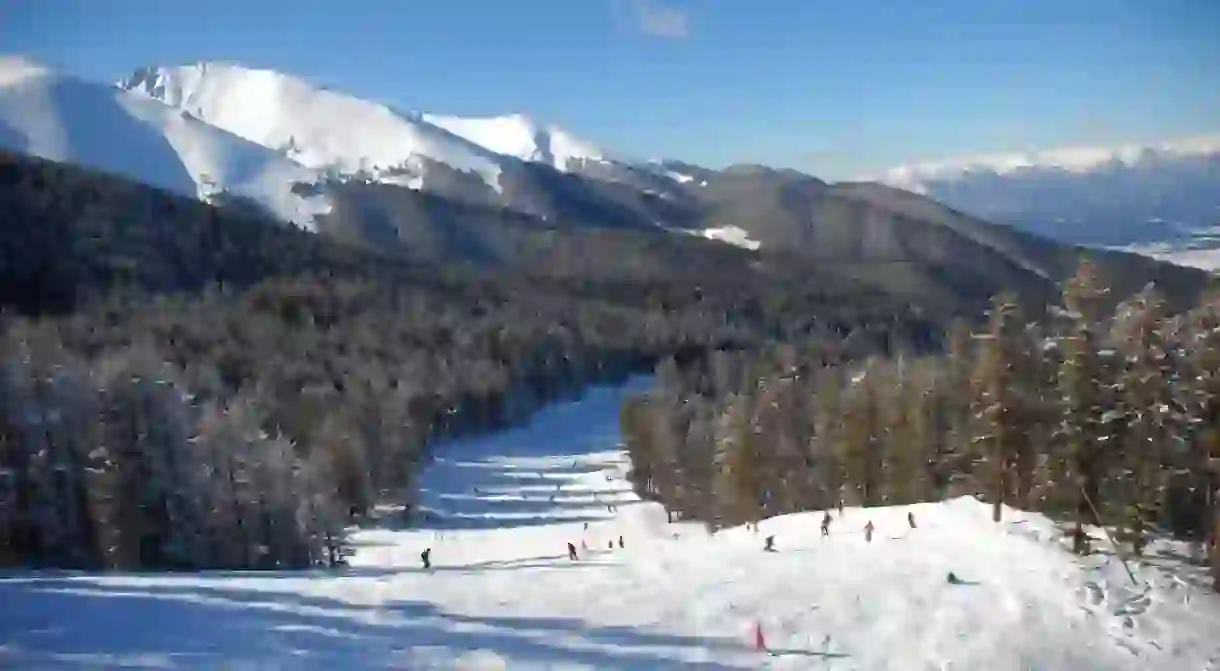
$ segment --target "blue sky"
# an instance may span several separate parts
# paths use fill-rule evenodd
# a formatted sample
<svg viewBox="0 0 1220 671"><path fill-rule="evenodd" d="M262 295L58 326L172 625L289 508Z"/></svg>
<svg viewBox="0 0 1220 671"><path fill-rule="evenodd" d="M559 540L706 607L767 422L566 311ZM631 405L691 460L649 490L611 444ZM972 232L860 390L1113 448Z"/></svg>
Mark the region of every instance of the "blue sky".
<svg viewBox="0 0 1220 671"><path fill-rule="evenodd" d="M425 111L475 115L518 111L559 124L608 148L643 158L670 156L712 166L748 161L795 167L829 178L847 177L906 162L1008 150L1169 138L1220 131L1220 3L1215 0L692 0L291 0L8 0L0 4L0 49L31 56L86 78L111 81L142 65L224 60L289 72L367 98Z"/></svg>

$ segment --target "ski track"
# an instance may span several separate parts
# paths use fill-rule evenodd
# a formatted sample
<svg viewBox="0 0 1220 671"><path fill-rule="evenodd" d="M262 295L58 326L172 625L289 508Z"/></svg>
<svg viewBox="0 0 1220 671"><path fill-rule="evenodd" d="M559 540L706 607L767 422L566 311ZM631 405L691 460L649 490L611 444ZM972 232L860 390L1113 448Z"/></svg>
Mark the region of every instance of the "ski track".
<svg viewBox="0 0 1220 671"><path fill-rule="evenodd" d="M1103 553L1081 560L1067 553L1051 521L1006 508L1004 522L993 524L989 507L971 499L834 513L830 539L819 537L820 512L764 520L758 532L736 527L711 534L695 523L668 523L661 507L638 501L625 479L629 464L618 446L618 409L625 394L647 388L651 378L635 378L622 388L594 388L579 401L550 406L525 427L440 447L425 476L420 498L433 519L409 527L388 507L378 524L353 534L357 552L345 570L277 573L219 572L185 575L27 573L0 578L0 668L314 669L395 668L417 671L519 669L725 670L729 669L936 670L1220 669L1220 600L1201 587L1207 576L1166 553L1183 551L1176 544L1156 543L1148 560L1135 567L1143 586L1132 586L1118 560ZM762 625L772 656L751 650L754 624ZM575 563L566 558L566 542L590 546ZM434 570L422 570L418 553L431 546ZM951 587L944 579L950 569L971 584ZM775 534L777 553L761 552L764 537ZM863 527L871 519L877 530L871 543L865 542ZM906 512L913 511L919 527L908 529Z"/></svg>

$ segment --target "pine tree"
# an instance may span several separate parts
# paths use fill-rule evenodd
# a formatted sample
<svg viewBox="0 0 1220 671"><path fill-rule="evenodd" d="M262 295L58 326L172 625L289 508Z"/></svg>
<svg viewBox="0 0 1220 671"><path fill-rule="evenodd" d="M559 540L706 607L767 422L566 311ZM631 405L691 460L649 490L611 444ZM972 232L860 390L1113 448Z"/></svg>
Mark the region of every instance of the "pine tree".
<svg viewBox="0 0 1220 671"><path fill-rule="evenodd" d="M1101 524L1094 511L1104 473L1104 464L1100 448L1102 442L1103 398L1102 366L1098 346L1102 306L1107 290L1102 284L1093 265L1086 261L1081 264L1076 275L1065 287L1064 304L1070 312L1070 326L1064 341L1064 356L1060 371L1060 389L1063 406L1062 427L1066 449L1071 456L1070 473L1076 501L1074 514L1073 551L1081 555L1089 552L1084 524Z"/></svg>

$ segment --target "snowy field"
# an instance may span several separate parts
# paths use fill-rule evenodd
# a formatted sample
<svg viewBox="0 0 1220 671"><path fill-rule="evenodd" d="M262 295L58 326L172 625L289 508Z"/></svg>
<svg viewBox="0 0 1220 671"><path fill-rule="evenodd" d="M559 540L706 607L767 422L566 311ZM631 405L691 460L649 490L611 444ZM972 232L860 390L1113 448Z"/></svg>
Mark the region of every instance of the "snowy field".
<svg viewBox="0 0 1220 671"><path fill-rule="evenodd" d="M1176 545L1161 543L1137 570L1137 586L1109 553L1079 560L1064 550L1046 518L1008 510L1001 525L991 523L989 508L971 499L836 514L828 540L819 537L820 512L766 520L758 533L739 528L709 536L699 525L668 524L660 507L638 501L623 478L628 465L617 446L618 407L626 390L602 388L544 411L528 427L447 447L426 475L423 501L433 518L418 528L395 528L392 510L378 528L359 531L351 568L338 572L265 574L231 573L174 576L18 575L0 579L0 668L313 669L615 669L649 671L671 669L871 669L1025 671L1100 669L1220 671L1220 598L1205 591L1203 571L1184 562ZM772 654L754 651L754 628L760 625ZM431 547L433 570L421 569L419 553ZM762 552L763 537L773 534L777 552ZM870 520L877 528L871 543L865 541L863 527ZM568 541L581 550L577 562L567 559ZM947 584L949 570L966 584Z"/></svg>

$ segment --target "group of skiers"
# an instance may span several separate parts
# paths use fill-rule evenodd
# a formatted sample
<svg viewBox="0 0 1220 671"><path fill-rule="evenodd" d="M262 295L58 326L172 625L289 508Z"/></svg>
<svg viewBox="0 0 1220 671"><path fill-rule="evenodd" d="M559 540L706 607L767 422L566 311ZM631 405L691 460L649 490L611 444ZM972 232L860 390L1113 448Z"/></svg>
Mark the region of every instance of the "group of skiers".
<svg viewBox="0 0 1220 671"><path fill-rule="evenodd" d="M828 509L821 520L821 537L830 537L830 526L833 520ZM870 519L864 527L865 537L866 542L871 542L875 526ZM775 536L771 535L764 539L764 551L772 552L776 551L774 546ZM907 513L907 520L911 529L918 528L912 511ZM746 524L747 529L753 529L753 531L758 532L758 526L756 522ZM842 511L840 508L840 513L842 516Z"/></svg>
<svg viewBox="0 0 1220 671"><path fill-rule="evenodd" d="M568 559L575 561L579 559L576 546L571 542L567 542ZM625 548L624 537L620 535L617 540L619 549ZM588 553L589 547L583 539L581 541L581 551ZM607 547L610 551L614 549L614 540L607 540ZM585 527L587 530L587 523Z"/></svg>

